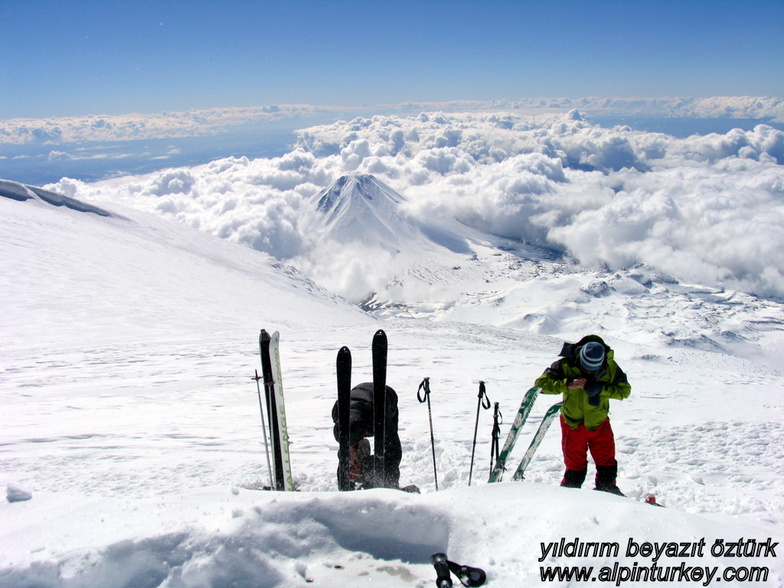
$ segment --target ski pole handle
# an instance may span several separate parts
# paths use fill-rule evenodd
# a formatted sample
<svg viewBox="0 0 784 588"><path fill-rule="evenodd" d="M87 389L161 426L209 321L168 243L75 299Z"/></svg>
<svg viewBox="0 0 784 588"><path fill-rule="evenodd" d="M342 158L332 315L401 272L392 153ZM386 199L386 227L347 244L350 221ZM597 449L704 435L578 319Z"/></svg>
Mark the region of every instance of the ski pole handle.
<svg viewBox="0 0 784 588"><path fill-rule="evenodd" d="M486 394L485 382L480 380L479 385L479 391L478 393L479 403L484 410L489 409L491 405L490 401Z"/></svg>
<svg viewBox="0 0 784 588"><path fill-rule="evenodd" d="M452 588L453 585L447 560L446 554L442 553L436 553L431 556L430 561L434 567L437 575L436 584L437 588Z"/></svg>
<svg viewBox="0 0 784 588"><path fill-rule="evenodd" d="M502 414L500 410L500 403L496 402L494 405L494 414L493 418L494 422L494 429L497 425L500 429L500 424L503 424L503 418Z"/></svg>
<svg viewBox="0 0 784 588"><path fill-rule="evenodd" d="M429 398L430 392L429 381L429 377L425 377L422 382L421 382L417 392L417 397L419 402L422 403L426 402Z"/></svg>
<svg viewBox="0 0 784 588"><path fill-rule="evenodd" d="M450 561L447 561L448 568L452 573L456 575L463 585L467 587L478 587L483 585L486 580L486 575L485 571L481 569L463 565Z"/></svg>
<svg viewBox="0 0 784 588"><path fill-rule="evenodd" d="M493 426L491 434L491 462L490 469L492 470L499 457L500 443L500 426L503 422L503 418L499 407L499 403L497 401L494 406Z"/></svg>

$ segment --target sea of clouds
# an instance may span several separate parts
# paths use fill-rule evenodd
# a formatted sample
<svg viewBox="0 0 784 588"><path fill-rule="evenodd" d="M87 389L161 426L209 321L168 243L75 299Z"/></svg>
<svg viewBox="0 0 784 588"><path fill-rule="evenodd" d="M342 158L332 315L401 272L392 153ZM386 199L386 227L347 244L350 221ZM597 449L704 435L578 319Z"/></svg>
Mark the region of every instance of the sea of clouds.
<svg viewBox="0 0 784 588"><path fill-rule="evenodd" d="M336 246L319 233L314 197L343 174L372 174L405 197L405 213L418 222L431 223L456 220L473 229L557 250L586 266L613 270L645 263L681 281L728 288L774 298L784 298L784 133L762 123L751 130L679 138L620 126L604 129L578 113L527 116L508 111L495 113L423 113L413 116L379 115L300 130L298 146L281 157L256 159L230 158L191 168L172 169L141 176L118 178L90 184L66 178L49 187L81 199L118 201L171 218L305 267L318 266L320 274L338 276L346 272L384 272L379 263L347 268L346 260L368 256L360 244ZM379 283L370 276L365 282L368 289ZM346 280L355 289L357 280Z"/></svg>
<svg viewBox="0 0 784 588"><path fill-rule="evenodd" d="M628 116L757 119L784 124L784 100L774 97L729 96L704 98L684 97L640 98L606 97L560 98L530 98L515 100L477 101L455 101L434 103L416 102L358 107L317 106L305 104L215 108L178 112L113 114L39 118L19 118L0 120L0 145L63 145L71 143L165 139L202 136L235 130L258 124L268 124L285 121L304 121L326 115L343 116L348 112L359 114L363 112L401 114L428 111L458 112L512 110L527 114L577 109L597 115L619 115Z"/></svg>
<svg viewBox="0 0 784 588"><path fill-rule="evenodd" d="M268 123L285 119L308 118L320 109L305 105L266 105L257 107L218 108L180 112L167 112L150 114L136 113L117 115L95 115L41 118L34 119L18 118L0 121L0 145L45 144L53 145L94 141L115 141L142 140L189 137L222 132L229 129L255 123Z"/></svg>

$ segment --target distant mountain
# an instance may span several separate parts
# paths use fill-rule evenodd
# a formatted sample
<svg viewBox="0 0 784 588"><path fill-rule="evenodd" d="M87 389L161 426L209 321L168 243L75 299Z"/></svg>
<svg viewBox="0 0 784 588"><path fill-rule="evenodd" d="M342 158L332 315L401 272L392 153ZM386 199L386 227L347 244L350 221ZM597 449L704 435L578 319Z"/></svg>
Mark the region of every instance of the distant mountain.
<svg viewBox="0 0 784 588"><path fill-rule="evenodd" d="M323 236L339 242L360 242L366 245L376 246L392 251L398 251L405 242L413 239L421 241L424 237L418 224L410 219L401 209L401 205L406 202L406 198L373 176L368 174L342 176L326 189L316 195L314 199L320 214L318 222L322 225Z"/></svg>

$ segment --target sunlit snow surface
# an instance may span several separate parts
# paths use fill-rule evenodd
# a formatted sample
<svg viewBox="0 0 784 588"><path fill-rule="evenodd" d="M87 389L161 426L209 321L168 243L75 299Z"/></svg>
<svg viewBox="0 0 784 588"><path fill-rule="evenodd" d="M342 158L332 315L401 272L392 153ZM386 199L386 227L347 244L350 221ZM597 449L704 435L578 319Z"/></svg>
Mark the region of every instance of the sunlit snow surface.
<svg viewBox="0 0 784 588"><path fill-rule="evenodd" d="M110 214L51 204L34 192L28 199L0 197L0 281L3 291L0 456L0 480L11 498L1 505L0 586L432 586L436 578L428 556L440 550L459 562L484 568L492 586L537 585L543 565L650 566L651 558L624 554L628 542L706 542L705 556L686 559L688 566L767 567L771 587L784 582L782 557L711 557L714 541L784 539L784 442L781 303L720 285L681 280L647 263L615 269L581 267L541 241L524 244L457 221L449 214L424 220L412 207L391 215L407 227L399 252L386 250L385 270L364 278L359 265L340 279L377 287L362 301L371 316L311 282L329 283L310 267L317 249L299 249L300 241L269 241L291 249L298 270L250 247L230 231L195 230L188 206L202 202L201 181L225 181L225 195L239 187L216 171L281 164L226 161L201 169L168 172L169 183L197 177L189 192L163 192L157 202L145 187L134 202L134 186L161 186L164 174L97 185L60 182L69 196ZM481 411L472 486L467 487L479 379L503 412L502 440L524 392L557 355L563 340L575 340L589 331L604 335L633 384L632 397L612 407L623 498L557 487L563 472L557 423L545 439L523 482L487 485L492 411ZM388 380L400 396L401 482L422 487L420 497L390 490L336 493L337 459L330 412L335 395L334 356L342 344L353 349L355 383L370 379L370 341L377 328L385 328L390 343ZM300 492L285 495L252 489L267 483L256 384L258 331L280 330L293 470ZM575 540L619 543L618 557L544 557L540 543ZM319 226L318 212L304 207L346 169L309 186L290 231ZM429 376L440 492L435 492L427 409L416 400L417 385ZM558 398L539 397L512 461L516 463L546 408ZM259 195L258 205L287 214L285 188L277 204ZM114 200L164 212L180 224L119 205ZM256 239L268 238L261 226L282 226L261 215ZM412 203L418 195L395 185L380 179ZM641 504L653 492L666 509ZM780 177L780 165L767 161L763 170ZM663 556L658 565L678 566L682 559ZM229 210L215 191L212 206ZM237 210L248 203L235 193Z"/></svg>

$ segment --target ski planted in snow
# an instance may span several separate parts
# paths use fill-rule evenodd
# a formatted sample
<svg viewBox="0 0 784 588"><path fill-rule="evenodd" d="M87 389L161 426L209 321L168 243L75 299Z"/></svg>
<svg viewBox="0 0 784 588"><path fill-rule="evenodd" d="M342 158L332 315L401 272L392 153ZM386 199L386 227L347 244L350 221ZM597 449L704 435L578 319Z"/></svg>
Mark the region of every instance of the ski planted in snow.
<svg viewBox="0 0 784 588"><path fill-rule="evenodd" d="M262 329L259 337L263 379L270 431L270 436L272 448L274 489L290 491L294 489L290 462L289 441L288 437L279 349L279 332L275 332L270 336L266 330Z"/></svg>
<svg viewBox="0 0 784 588"><path fill-rule="evenodd" d="M339 466L338 475L338 490L343 491L351 490L349 446L350 434L350 401L352 361L350 349L344 345L338 352L336 362L338 405Z"/></svg>
<svg viewBox="0 0 784 588"><path fill-rule="evenodd" d="M372 363L374 398L373 406L374 416L374 428L375 478L379 481L384 475L386 417L386 383L388 346L387 337L384 331L380 329L375 334L372 341Z"/></svg>
<svg viewBox="0 0 784 588"><path fill-rule="evenodd" d="M560 409L563 405L562 401L551 406L546 412L526 452L513 476L513 480L517 481L524 479L524 473L545 435L555 417L559 414Z"/></svg>
<svg viewBox="0 0 784 588"><path fill-rule="evenodd" d="M276 402L276 407L278 419L278 434L280 439L281 449L283 460L284 490L291 491L295 489L292 475L290 455L290 442L288 434L286 413L285 408L283 383L281 362L280 358L279 341L280 337L277 331L273 333L270 344L270 349L272 357L273 377Z"/></svg>
<svg viewBox="0 0 784 588"><path fill-rule="evenodd" d="M539 387L533 387L527 391L522 401L519 409L512 424L504 445L500 453L490 474L489 483L500 482L506 469L505 464L529 415L540 389Z"/></svg>

